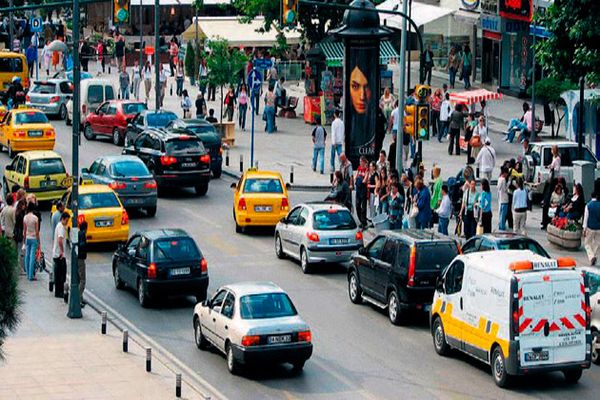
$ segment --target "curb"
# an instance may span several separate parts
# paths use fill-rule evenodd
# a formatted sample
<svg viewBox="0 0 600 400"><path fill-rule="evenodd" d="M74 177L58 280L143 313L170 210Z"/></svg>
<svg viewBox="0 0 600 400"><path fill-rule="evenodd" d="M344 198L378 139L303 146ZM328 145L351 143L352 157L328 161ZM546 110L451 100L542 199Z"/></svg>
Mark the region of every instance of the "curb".
<svg viewBox="0 0 600 400"><path fill-rule="evenodd" d="M290 188L289 191L303 191L320 192L327 191L331 190L331 186L327 185L308 185L290 184ZM242 174L238 172L233 171L228 168L222 168L222 174L235 179L238 180L241 178Z"/></svg>

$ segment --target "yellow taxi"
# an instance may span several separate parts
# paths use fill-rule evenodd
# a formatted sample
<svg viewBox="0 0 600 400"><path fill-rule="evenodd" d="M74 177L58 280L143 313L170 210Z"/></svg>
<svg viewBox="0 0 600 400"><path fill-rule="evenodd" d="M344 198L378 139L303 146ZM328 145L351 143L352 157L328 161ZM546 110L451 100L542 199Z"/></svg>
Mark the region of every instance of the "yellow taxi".
<svg viewBox="0 0 600 400"><path fill-rule="evenodd" d="M63 160L60 155L53 151L29 151L18 154L5 168L3 182L3 186L8 193L16 184L23 188L29 193L34 193L39 201L47 201L58 200L63 196L70 185L69 175L66 170Z"/></svg>
<svg viewBox="0 0 600 400"><path fill-rule="evenodd" d="M41 111L23 106L20 107L9 111L5 114L0 123L0 149L4 147L8 149L9 157L13 157L16 152L31 150L54 150L56 132L45 114Z"/></svg>
<svg viewBox="0 0 600 400"><path fill-rule="evenodd" d="M0 90L6 90L9 86L15 76L19 77L25 89L29 87L29 73L26 57L23 53L14 52L7 50L2 50L0 53L0 65L4 66L0 70Z"/></svg>
<svg viewBox="0 0 600 400"><path fill-rule="evenodd" d="M248 226L274 226L288 213L290 206L287 188L280 173L271 171L260 171L256 169L249 169L242 176L238 182L231 185L235 190L234 194L233 215L236 225L236 232L240 233Z"/></svg>
<svg viewBox="0 0 600 400"><path fill-rule="evenodd" d="M87 234L87 239L88 243L110 242L127 242L129 235L129 217L118 196L108 185L88 184L79 186L79 198L78 223L86 221L88 225ZM65 207L65 211L71 213L71 190L68 190L61 199ZM52 206L52 212L56 211L56 206Z"/></svg>

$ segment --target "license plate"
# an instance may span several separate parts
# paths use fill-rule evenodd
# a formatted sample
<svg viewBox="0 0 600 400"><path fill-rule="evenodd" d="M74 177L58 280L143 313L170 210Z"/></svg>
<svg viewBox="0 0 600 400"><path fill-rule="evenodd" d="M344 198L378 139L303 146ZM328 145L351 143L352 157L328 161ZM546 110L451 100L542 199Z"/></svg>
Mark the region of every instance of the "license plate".
<svg viewBox="0 0 600 400"><path fill-rule="evenodd" d="M47 180L43 181L40 181L40 187L43 188L51 187L55 187L57 183L56 180Z"/></svg>
<svg viewBox="0 0 600 400"><path fill-rule="evenodd" d="M286 343L290 343L291 341L291 336L289 333L288 335L272 336L268 337L268 343L271 344Z"/></svg>
<svg viewBox="0 0 600 400"><path fill-rule="evenodd" d="M188 168L197 166L197 163L193 162L189 162L187 163L183 163L180 165L184 168Z"/></svg>
<svg viewBox="0 0 600 400"><path fill-rule="evenodd" d="M98 227L108 227L113 226L113 221L111 220L96 220L95 222L95 226Z"/></svg>
<svg viewBox="0 0 600 400"><path fill-rule="evenodd" d="M347 244L348 243L348 239L346 238L331 238L329 241L330 244L333 245Z"/></svg>
<svg viewBox="0 0 600 400"><path fill-rule="evenodd" d="M170 275L173 276L186 275L190 274L190 268L188 267L184 267L186 268L174 268L170 270Z"/></svg>
<svg viewBox="0 0 600 400"><path fill-rule="evenodd" d="M549 351L545 351L533 352L529 352L525 353L525 360L526 362L547 361L549 360Z"/></svg>
<svg viewBox="0 0 600 400"><path fill-rule="evenodd" d="M128 204L142 204L143 202L143 200L141 199L133 198L126 200L127 205Z"/></svg>
<svg viewBox="0 0 600 400"><path fill-rule="evenodd" d="M41 137L43 133L43 132L39 130L36 130L32 131L28 131L28 136L31 137Z"/></svg>
<svg viewBox="0 0 600 400"><path fill-rule="evenodd" d="M257 212L271 212L272 210L272 206L255 206L254 209Z"/></svg>

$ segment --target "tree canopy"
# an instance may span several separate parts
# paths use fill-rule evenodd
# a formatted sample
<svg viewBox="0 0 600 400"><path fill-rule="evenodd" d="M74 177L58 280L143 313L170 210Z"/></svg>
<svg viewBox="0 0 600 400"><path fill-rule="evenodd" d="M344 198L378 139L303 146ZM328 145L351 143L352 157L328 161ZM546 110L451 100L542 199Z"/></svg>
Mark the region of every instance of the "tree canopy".
<svg viewBox="0 0 600 400"><path fill-rule="evenodd" d="M0 237L0 361L4 356L1 348L9 332L15 329L19 320L19 316L20 296L18 288L18 281L17 252L13 242L9 239L4 237Z"/></svg>

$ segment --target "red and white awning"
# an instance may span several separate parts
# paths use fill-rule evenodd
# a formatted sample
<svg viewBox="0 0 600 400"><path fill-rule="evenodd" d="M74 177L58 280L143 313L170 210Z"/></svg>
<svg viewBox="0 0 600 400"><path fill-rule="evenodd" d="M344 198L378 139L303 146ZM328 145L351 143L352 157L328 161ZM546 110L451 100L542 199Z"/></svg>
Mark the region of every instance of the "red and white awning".
<svg viewBox="0 0 600 400"><path fill-rule="evenodd" d="M450 93L450 101L456 104L462 104L469 105L480 102L483 100L487 101L494 100L502 100L502 93L494 92L484 89L479 89L475 90Z"/></svg>

